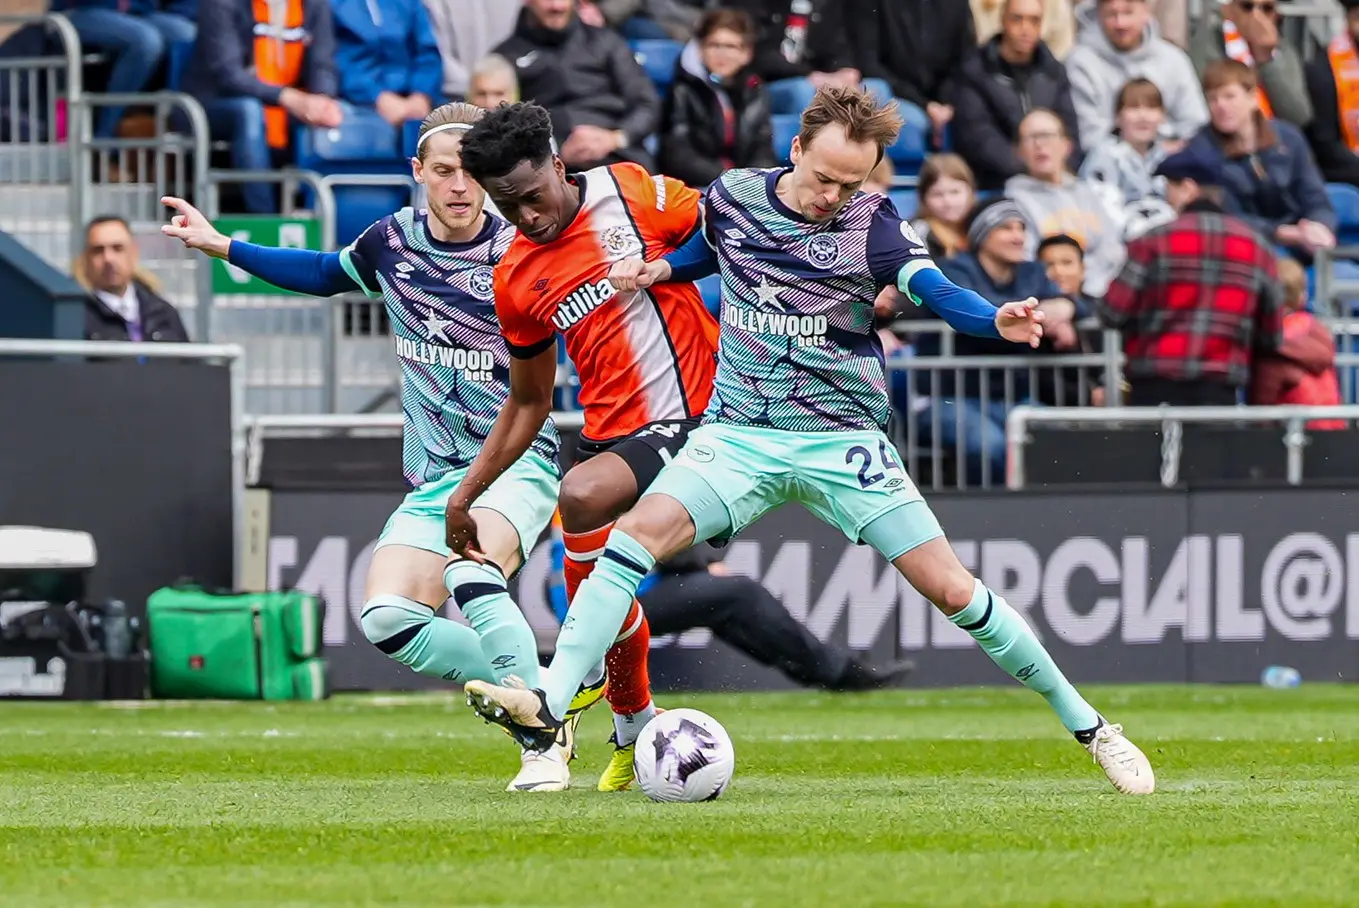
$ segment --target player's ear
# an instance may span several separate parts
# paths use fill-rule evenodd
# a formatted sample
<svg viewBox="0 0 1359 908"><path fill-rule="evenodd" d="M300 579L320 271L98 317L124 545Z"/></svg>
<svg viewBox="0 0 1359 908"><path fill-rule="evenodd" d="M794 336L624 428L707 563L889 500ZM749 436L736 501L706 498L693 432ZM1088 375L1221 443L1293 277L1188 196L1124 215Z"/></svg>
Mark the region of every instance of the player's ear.
<svg viewBox="0 0 1359 908"><path fill-rule="evenodd" d="M552 160L554 170L558 179L564 180L566 176L566 166L563 160L558 156L554 154Z"/></svg>
<svg viewBox="0 0 1359 908"><path fill-rule="evenodd" d="M417 157L410 158L413 177L417 183L424 185L423 168L423 162Z"/></svg>
<svg viewBox="0 0 1359 908"><path fill-rule="evenodd" d="M802 154L802 150L800 141L800 137L796 136L792 140L789 159L792 164L797 165L799 162Z"/></svg>

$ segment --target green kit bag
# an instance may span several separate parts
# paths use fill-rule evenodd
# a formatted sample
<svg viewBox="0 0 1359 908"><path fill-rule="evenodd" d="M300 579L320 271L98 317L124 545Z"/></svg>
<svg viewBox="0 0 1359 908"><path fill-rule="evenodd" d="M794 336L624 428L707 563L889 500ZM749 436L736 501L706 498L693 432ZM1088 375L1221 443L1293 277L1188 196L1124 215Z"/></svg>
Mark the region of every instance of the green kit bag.
<svg viewBox="0 0 1359 908"><path fill-rule="evenodd" d="M211 592L195 586L171 586L155 591L146 603L151 657L151 687L155 697L177 699L324 700L328 695L325 660L321 657L324 610L317 596L294 590L260 593Z"/></svg>

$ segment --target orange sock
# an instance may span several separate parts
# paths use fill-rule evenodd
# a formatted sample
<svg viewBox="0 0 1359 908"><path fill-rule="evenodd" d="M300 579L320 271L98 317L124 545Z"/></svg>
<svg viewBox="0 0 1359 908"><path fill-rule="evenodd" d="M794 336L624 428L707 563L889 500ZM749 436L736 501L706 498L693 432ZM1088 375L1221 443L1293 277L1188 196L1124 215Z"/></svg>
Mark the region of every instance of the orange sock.
<svg viewBox="0 0 1359 908"><path fill-rule="evenodd" d="M638 602L634 601L615 644L608 652L605 661L609 676L605 695L613 712L619 715L631 715L645 710L651 702L648 667L650 637L649 626ZM565 552L563 569L568 601L573 601L580 584L590 575L613 527L613 523L586 533L563 533Z"/></svg>

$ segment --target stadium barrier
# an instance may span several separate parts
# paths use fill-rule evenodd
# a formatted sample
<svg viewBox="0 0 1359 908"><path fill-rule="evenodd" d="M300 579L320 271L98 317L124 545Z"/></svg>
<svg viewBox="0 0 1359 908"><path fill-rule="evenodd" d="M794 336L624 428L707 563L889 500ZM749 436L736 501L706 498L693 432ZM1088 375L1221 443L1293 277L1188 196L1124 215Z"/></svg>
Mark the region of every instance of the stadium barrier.
<svg viewBox="0 0 1359 908"><path fill-rule="evenodd" d="M1352 522L1359 482L1334 488L1160 489L943 493L929 499L962 562L1026 615L1066 672L1077 682L1251 682L1268 663L1302 665L1309 679L1353 679L1359 668L1359 535ZM336 689L410 689L442 686L390 661L366 641L357 622L363 603L363 582L379 530L404 493L395 475L396 423L370 418L360 430L270 429L267 420L254 423L264 465L249 508L252 545L245 562L253 583L269 588L298 587L323 596L329 604L324 634ZM731 572L761 581L815 635L865 652L875 659L911 658L920 666L913 682L933 686L1009 683L967 636L936 612L869 548L851 544L837 531L791 505L766 516L728 546L725 562ZM788 682L697 629L653 641L652 677L662 689L786 689ZM552 581L549 545L541 541L514 582L514 593L546 652L558 633L548 593ZM384 430L386 486L347 481L363 456L365 436ZM281 445L281 438L311 432L305 445Z"/></svg>
<svg viewBox="0 0 1359 908"><path fill-rule="evenodd" d="M83 530L95 537L99 560L89 588L92 597L123 599L138 611L152 590L187 576L210 587L228 587L236 573L244 522L244 435L242 350L226 345L0 339L0 427L0 523Z"/></svg>

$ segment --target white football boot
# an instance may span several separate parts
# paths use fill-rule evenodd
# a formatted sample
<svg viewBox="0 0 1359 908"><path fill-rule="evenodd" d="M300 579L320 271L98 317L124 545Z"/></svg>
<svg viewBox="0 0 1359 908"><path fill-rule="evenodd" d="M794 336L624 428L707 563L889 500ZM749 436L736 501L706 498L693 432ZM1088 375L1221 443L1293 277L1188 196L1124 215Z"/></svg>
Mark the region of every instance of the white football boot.
<svg viewBox="0 0 1359 908"><path fill-rule="evenodd" d="M1148 759L1140 749L1124 736L1121 724L1108 724L1102 719L1090 742L1084 745L1095 761L1104 771L1109 780L1118 791L1124 794L1139 795L1151 794L1155 787L1154 773Z"/></svg>

